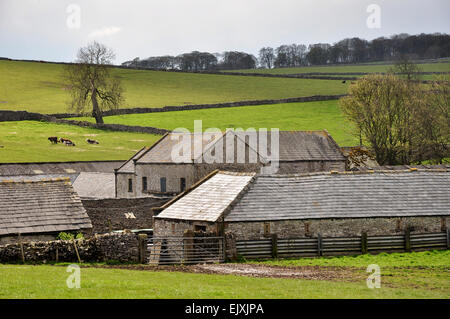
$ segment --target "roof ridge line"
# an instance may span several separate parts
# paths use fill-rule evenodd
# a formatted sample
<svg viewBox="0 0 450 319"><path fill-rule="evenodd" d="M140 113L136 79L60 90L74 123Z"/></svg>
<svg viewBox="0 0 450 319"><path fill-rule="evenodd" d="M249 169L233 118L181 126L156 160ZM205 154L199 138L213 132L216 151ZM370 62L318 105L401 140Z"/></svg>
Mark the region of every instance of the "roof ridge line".
<svg viewBox="0 0 450 319"><path fill-rule="evenodd" d="M329 171L315 172L292 174L257 174L258 177L273 177L277 178L298 177L319 176L324 175L322 176L335 175L358 175L381 174L397 174L401 173L434 172L450 172L450 169L442 168L431 169L409 168L411 169L397 170L378 170L356 171Z"/></svg>
<svg viewBox="0 0 450 319"><path fill-rule="evenodd" d="M44 178L37 180L1 180L0 178L0 184L12 184L37 183L56 182L70 182L70 178L68 177L59 177L55 178Z"/></svg>

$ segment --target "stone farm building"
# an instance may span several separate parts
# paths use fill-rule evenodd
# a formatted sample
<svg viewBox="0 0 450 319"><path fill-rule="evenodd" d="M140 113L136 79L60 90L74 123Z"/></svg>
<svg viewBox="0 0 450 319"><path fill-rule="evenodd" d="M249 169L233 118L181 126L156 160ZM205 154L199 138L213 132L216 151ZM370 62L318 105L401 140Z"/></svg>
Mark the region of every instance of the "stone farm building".
<svg viewBox="0 0 450 319"><path fill-rule="evenodd" d="M339 170L344 171L346 167L346 158L339 147L327 131L280 131L279 134L267 132L267 136L260 132L250 132L229 131L216 133L181 133L173 132L167 134L151 147L142 149L115 171L116 177L116 198L131 198L161 195L173 195L183 191L216 169L243 172L258 172L263 168L274 167L279 162L278 174ZM181 159L174 159L173 154L180 155ZM276 148L277 141L280 147Z"/></svg>
<svg viewBox="0 0 450 319"><path fill-rule="evenodd" d="M154 218L154 233L156 237L183 236L185 230L210 232L220 235L231 232L237 240L254 240L266 238L276 233L279 238L317 237L319 233L325 237L345 237L360 236L363 231L372 236L379 235L402 234L407 228L414 232L439 232L446 229L450 216L450 170L412 170L402 171L348 172L325 172L290 175L261 175L253 173L238 173L215 171L201 181L160 208L154 209L157 214Z"/></svg>
<svg viewBox="0 0 450 319"><path fill-rule="evenodd" d="M90 233L92 226L91 222L86 212L78 195L71 186L69 178L60 178L35 181L0 181L0 245L18 242L18 234L21 234L22 241L29 241L50 240L55 239L59 232L79 232Z"/></svg>

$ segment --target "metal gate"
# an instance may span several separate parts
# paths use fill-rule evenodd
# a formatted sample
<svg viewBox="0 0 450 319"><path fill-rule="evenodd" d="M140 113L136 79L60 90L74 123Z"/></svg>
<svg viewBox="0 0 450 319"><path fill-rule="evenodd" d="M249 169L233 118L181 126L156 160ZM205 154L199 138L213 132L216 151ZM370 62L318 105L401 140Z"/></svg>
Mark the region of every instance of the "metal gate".
<svg viewBox="0 0 450 319"><path fill-rule="evenodd" d="M149 263L155 265L186 264L213 263L224 262L225 258L225 254L224 237L209 237L157 237L149 238L148 248L150 253L149 259Z"/></svg>

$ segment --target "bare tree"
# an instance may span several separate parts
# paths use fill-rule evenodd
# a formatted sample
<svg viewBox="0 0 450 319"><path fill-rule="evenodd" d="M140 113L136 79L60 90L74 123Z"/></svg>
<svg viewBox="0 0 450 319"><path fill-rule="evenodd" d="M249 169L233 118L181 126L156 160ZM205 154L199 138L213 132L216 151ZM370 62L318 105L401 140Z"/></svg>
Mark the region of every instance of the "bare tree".
<svg viewBox="0 0 450 319"><path fill-rule="evenodd" d="M416 81L420 79L420 74L421 70L412 60L409 56L405 55L401 55L397 60L394 65L394 66L388 69L389 72L393 73L405 78L408 81Z"/></svg>
<svg viewBox="0 0 450 319"><path fill-rule="evenodd" d="M381 165L387 164L391 165L402 164L409 164L411 160L412 124L410 106L410 87L402 80L390 74L388 75L371 75L364 77L351 86L349 95L340 100L340 104L343 112L352 123L360 130L357 134L361 133L364 138L370 145L375 155L377 162Z"/></svg>
<svg viewBox="0 0 450 319"><path fill-rule="evenodd" d="M431 87L427 88L423 88L422 92L418 92L414 104L414 114L413 118L417 132L414 136L416 148L414 153L416 161L420 162L427 160L436 163L441 163L446 159L450 158L450 78L447 74L438 77L431 83Z"/></svg>
<svg viewBox="0 0 450 319"><path fill-rule="evenodd" d="M109 110L118 108L123 101L123 89L119 79L111 75L110 70L110 66L115 57L113 51L105 46L96 42L94 42L82 48L78 52L77 58L74 64L67 65L64 74L65 79L70 90L71 98L69 104L69 108L77 113L82 114L86 113L87 109L91 109L91 113L97 123L103 123L103 118L102 114L104 110Z"/></svg>
<svg viewBox="0 0 450 319"><path fill-rule="evenodd" d="M384 75L377 74L364 77L350 87L350 95L340 100L342 111L358 130L356 134L360 133L364 139L368 143L375 154L377 162L382 165L407 164L428 161L442 163L445 158L450 158L450 81L448 77L443 77L433 82L430 87L400 78L392 74Z"/></svg>
<svg viewBox="0 0 450 319"><path fill-rule="evenodd" d="M264 47L260 49L259 54L259 59L261 66L267 68L267 69L271 69L273 66L275 58L274 49L270 47Z"/></svg>

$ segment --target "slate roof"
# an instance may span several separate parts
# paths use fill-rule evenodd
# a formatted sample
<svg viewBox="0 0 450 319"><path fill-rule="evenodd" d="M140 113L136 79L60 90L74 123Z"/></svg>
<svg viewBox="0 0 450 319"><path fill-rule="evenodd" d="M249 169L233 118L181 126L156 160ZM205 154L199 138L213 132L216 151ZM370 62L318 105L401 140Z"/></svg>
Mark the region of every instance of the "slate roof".
<svg viewBox="0 0 450 319"><path fill-rule="evenodd" d="M270 131L267 132L267 150L259 150L259 140L263 135L259 132L250 132L230 131L220 134L220 139L213 133L203 133L204 138L194 138L198 133L190 133L172 132L166 135L150 148L139 152L122 167L118 172L134 172L133 158L139 163L173 163L172 155L172 151L176 145L180 146L182 142L186 142L190 144L185 147L191 151L189 160L184 162L190 163L194 162L202 156L202 153L207 151L207 146L214 144L214 140L224 139L231 134L238 137L243 142L248 143L253 150L258 152L263 161L273 159L275 154L271 154L271 140L272 136ZM337 144L328 133L328 131L279 131L279 161L345 161L346 158ZM254 145L250 142L255 140L257 145ZM224 141L222 145L227 145ZM200 153L195 153L199 149Z"/></svg>
<svg viewBox="0 0 450 319"><path fill-rule="evenodd" d="M49 233L65 231L77 231L92 228L91 222L77 194L70 184L69 179L50 179L40 181L4 182L0 182L0 236L5 235L9 235L41 233Z"/></svg>
<svg viewBox="0 0 450 319"><path fill-rule="evenodd" d="M216 138L215 134L203 133L203 139L201 133L188 133L172 132L167 134L155 144L144 154L137 160L140 163L173 163L172 155L172 151L176 145L183 145L187 142L186 149L190 149L190 158L186 163L192 163L197 157L201 156L201 151Z"/></svg>
<svg viewBox="0 0 450 319"><path fill-rule="evenodd" d="M82 199L100 199L115 198L115 177L114 173L108 173L86 172L81 172L77 177L73 183L73 187L78 194Z"/></svg>
<svg viewBox="0 0 450 319"><path fill-rule="evenodd" d="M86 162L62 162L40 163L0 163L0 176L29 175L33 175L66 174L75 174L81 172L109 172L111 173L123 163L123 161L90 161Z"/></svg>
<svg viewBox="0 0 450 319"><path fill-rule="evenodd" d="M238 195L248 184L252 179L255 173L242 173L218 172L217 174L203 182L200 187L195 188L186 195L181 197L154 218L173 219L179 219L197 221L207 221L214 222L220 217L225 209L236 199Z"/></svg>
<svg viewBox="0 0 450 319"><path fill-rule="evenodd" d="M226 222L239 221L257 221L303 219L334 218L389 217L400 216L423 216L450 215L450 171L378 171L373 173L351 174L353 173L332 174L328 173L314 174L307 176L259 176L248 191L235 206L225 218Z"/></svg>
<svg viewBox="0 0 450 319"><path fill-rule="evenodd" d="M351 170L356 171L370 171L374 170L375 171L379 170L383 171L390 170L394 171L403 170L407 170L411 168L415 168L423 170L432 169L449 169L450 171L450 164L435 164L431 165L390 165L367 167L364 166L360 167L355 167Z"/></svg>
<svg viewBox="0 0 450 319"><path fill-rule="evenodd" d="M249 175L241 180L230 173L220 172L197 185L191 193L181 194L178 200L166 207L156 218L170 218L186 220L195 220L216 221L224 213L226 222L236 222L334 218L361 218L411 216L450 216L450 170L440 170L423 170L360 172L343 172L315 173L292 175Z"/></svg>

